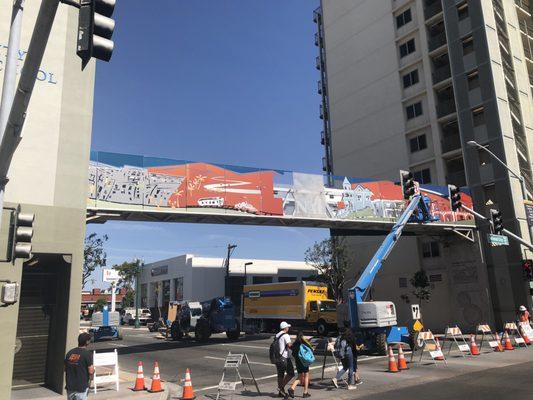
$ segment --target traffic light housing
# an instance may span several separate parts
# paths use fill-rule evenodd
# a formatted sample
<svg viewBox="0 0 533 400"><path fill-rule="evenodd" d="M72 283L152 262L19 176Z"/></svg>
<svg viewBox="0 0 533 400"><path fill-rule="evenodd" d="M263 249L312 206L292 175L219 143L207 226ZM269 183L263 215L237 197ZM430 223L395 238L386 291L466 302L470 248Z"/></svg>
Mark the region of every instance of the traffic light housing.
<svg viewBox="0 0 533 400"><path fill-rule="evenodd" d="M79 18L77 46L77 54L82 60L82 68L83 70L91 58L95 58L104 61L110 61L114 47L114 43L111 39L115 26L115 22L111 17L113 13L116 2L116 0L80 0Z"/></svg>
<svg viewBox="0 0 533 400"><path fill-rule="evenodd" d="M522 264L524 280L529 281L533 281L533 260L529 259L525 260L522 260Z"/></svg>
<svg viewBox="0 0 533 400"><path fill-rule="evenodd" d="M450 207L452 211L456 211L460 209L462 207L461 196L460 188L454 185L448 185L448 196L450 204Z"/></svg>
<svg viewBox="0 0 533 400"><path fill-rule="evenodd" d="M494 233L499 235L500 234L501 234L504 228L503 225L503 221L502 217L501 212L497 210L491 209L490 212L493 225Z"/></svg>
<svg viewBox="0 0 533 400"><path fill-rule="evenodd" d="M412 173L408 171L400 171L400 177L402 190L404 198L404 199L408 200L414 195L416 190L415 186L415 182Z"/></svg>
<svg viewBox="0 0 533 400"><path fill-rule="evenodd" d="M11 238L10 242L11 250L11 255L10 260L12 261L18 258L22 258L27 259L32 257L32 239L34 231L33 224L36 216L32 213L20 213L20 206L12 212L11 221L11 228L10 226Z"/></svg>

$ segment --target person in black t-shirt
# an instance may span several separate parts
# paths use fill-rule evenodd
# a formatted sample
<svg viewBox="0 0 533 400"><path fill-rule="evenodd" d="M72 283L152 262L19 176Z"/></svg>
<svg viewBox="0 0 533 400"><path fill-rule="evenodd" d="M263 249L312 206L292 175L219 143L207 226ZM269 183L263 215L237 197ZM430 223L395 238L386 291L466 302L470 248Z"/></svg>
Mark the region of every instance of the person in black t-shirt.
<svg viewBox="0 0 533 400"><path fill-rule="evenodd" d="M65 358L66 387L68 400L87 400L90 379L94 373L93 358L93 354L86 349L91 340L91 336L87 333L81 333L78 337L78 347L73 349L68 352Z"/></svg>

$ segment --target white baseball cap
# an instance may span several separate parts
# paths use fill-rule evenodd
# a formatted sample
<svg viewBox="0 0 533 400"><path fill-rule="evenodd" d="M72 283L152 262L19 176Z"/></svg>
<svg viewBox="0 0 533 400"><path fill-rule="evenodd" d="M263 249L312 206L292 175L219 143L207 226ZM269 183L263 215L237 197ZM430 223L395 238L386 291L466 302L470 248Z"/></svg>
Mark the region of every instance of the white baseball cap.
<svg viewBox="0 0 533 400"><path fill-rule="evenodd" d="M283 330L283 329L290 328L291 326L291 325L284 321L280 323L280 329Z"/></svg>
<svg viewBox="0 0 533 400"><path fill-rule="evenodd" d="M526 307L522 305L519 307L520 312L521 311L526 311Z"/></svg>

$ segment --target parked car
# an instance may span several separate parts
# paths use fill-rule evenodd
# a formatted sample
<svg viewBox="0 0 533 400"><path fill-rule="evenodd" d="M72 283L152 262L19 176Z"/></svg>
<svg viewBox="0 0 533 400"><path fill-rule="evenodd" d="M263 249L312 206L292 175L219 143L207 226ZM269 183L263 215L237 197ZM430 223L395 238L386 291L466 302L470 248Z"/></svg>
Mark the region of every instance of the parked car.
<svg viewBox="0 0 533 400"><path fill-rule="evenodd" d="M127 308L121 311L121 325L135 325L136 309L134 308ZM146 325L152 318L149 308L139 308L139 321L141 325Z"/></svg>

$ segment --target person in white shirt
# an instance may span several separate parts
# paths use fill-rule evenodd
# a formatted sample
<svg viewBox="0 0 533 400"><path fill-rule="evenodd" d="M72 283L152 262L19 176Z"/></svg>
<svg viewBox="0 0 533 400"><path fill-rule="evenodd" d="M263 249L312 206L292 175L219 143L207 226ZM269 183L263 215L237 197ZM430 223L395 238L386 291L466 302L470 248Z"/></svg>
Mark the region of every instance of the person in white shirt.
<svg viewBox="0 0 533 400"><path fill-rule="evenodd" d="M294 368L290 357L289 350L292 346L291 340L288 332L291 325L284 321L280 325L280 332L276 335L276 339L278 340L280 355L278 362L276 364L278 379L278 383L279 397L288 398L287 394L285 391L285 387L294 376Z"/></svg>

